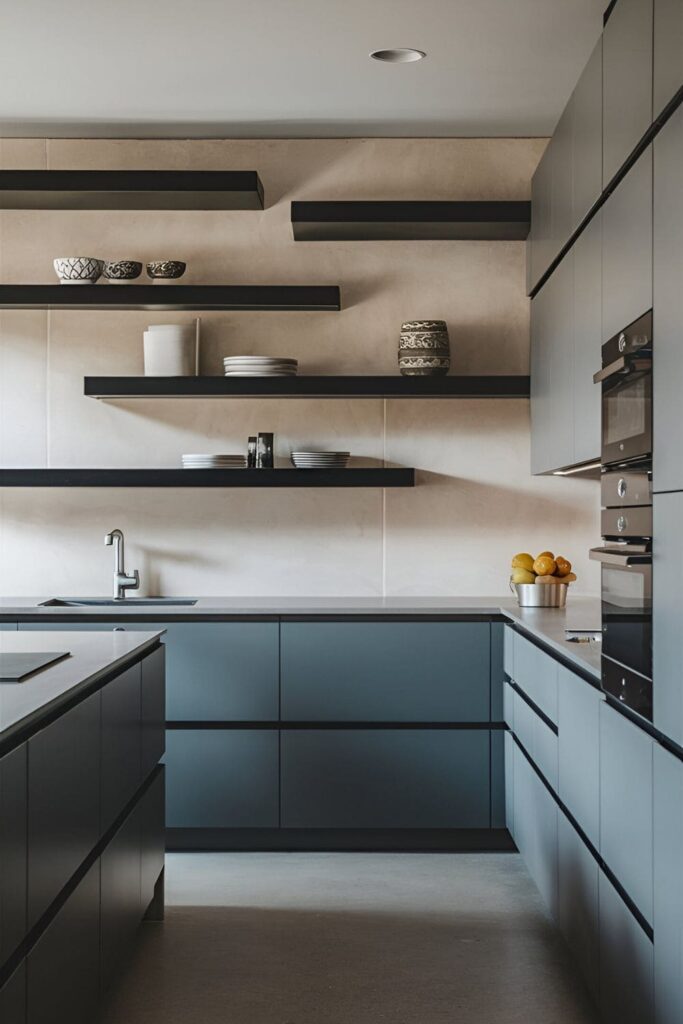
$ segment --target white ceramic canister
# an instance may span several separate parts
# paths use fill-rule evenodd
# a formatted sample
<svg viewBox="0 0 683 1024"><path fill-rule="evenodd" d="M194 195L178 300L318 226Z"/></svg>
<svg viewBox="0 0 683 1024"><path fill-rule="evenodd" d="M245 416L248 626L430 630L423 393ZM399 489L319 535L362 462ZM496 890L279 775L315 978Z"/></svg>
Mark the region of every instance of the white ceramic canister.
<svg viewBox="0 0 683 1024"><path fill-rule="evenodd" d="M199 319L190 324L176 325L150 325L143 334L144 357L144 376L194 376L198 373Z"/></svg>

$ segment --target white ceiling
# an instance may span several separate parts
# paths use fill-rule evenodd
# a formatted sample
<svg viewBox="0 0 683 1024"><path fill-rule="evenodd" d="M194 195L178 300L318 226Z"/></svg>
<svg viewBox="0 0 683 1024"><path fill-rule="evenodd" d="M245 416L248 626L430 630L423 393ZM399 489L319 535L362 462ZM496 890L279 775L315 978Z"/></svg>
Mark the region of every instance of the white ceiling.
<svg viewBox="0 0 683 1024"><path fill-rule="evenodd" d="M543 136L550 133L600 32L605 0L18 0L6 1L0 12L0 135L284 137L361 136ZM416 47L428 52L425 61L400 65L381 64L368 58L369 51L387 47Z"/></svg>

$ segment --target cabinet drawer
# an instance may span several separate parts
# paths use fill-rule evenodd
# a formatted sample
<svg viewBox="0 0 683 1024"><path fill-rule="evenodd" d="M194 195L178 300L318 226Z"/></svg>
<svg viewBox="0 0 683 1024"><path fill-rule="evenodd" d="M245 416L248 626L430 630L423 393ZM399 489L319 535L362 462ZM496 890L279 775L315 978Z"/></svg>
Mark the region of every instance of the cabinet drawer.
<svg viewBox="0 0 683 1024"><path fill-rule="evenodd" d="M558 898L558 862L557 805L519 748L515 744L514 753L514 839L529 872L551 914L557 918Z"/></svg>
<svg viewBox="0 0 683 1024"><path fill-rule="evenodd" d="M601 693L564 667L559 668L559 796L593 845L597 849L600 843L599 826L600 731L599 722L600 706L603 701Z"/></svg>
<svg viewBox="0 0 683 1024"><path fill-rule="evenodd" d="M101 730L102 741L101 764L101 833L109 828L139 787L141 779L141 665L136 663L105 686L101 692Z"/></svg>
<svg viewBox="0 0 683 1024"><path fill-rule="evenodd" d="M47 908L98 841L100 818L100 724L101 693L98 691L28 740L28 926L32 926Z"/></svg>
<svg viewBox="0 0 683 1024"><path fill-rule="evenodd" d="M26 977L25 964L23 961L0 990L0 1019L3 1024L26 1024Z"/></svg>
<svg viewBox="0 0 683 1024"><path fill-rule="evenodd" d="M621 1024L641 1024L652 1021L654 1016L653 977L653 944L634 917L604 873L599 871L600 983L600 1007L605 1021Z"/></svg>
<svg viewBox="0 0 683 1024"><path fill-rule="evenodd" d="M28 1024L92 1024L100 986L100 865L98 861L84 877L27 957L27 984Z"/></svg>
<svg viewBox="0 0 683 1024"><path fill-rule="evenodd" d="M308 622L304 623L283 623L281 629L281 694L283 719L291 721L403 721L416 723L434 721L488 721L490 713L490 627L488 623L381 623Z"/></svg>
<svg viewBox="0 0 683 1024"><path fill-rule="evenodd" d="M120 827L101 856L101 982L103 990L107 989L115 978L118 969L132 947L141 916L141 819L135 808Z"/></svg>
<svg viewBox="0 0 683 1024"><path fill-rule="evenodd" d="M164 867L165 849L165 776L163 766L139 803L137 811L141 824L141 914L144 914L153 899L156 883Z"/></svg>
<svg viewBox="0 0 683 1024"><path fill-rule="evenodd" d="M510 679L514 679L514 642L515 632L511 626L505 624L504 629L504 672Z"/></svg>
<svg viewBox="0 0 683 1024"><path fill-rule="evenodd" d="M27 748L24 744L0 759L0 966L19 945L26 931L27 855L26 833L27 823Z"/></svg>
<svg viewBox="0 0 683 1024"><path fill-rule="evenodd" d="M168 730L166 747L167 827L194 828L269 828L278 827L278 730L201 729Z"/></svg>
<svg viewBox="0 0 683 1024"><path fill-rule="evenodd" d="M489 827L490 819L489 730L332 730L286 730L281 735L282 826L286 828L466 828Z"/></svg>
<svg viewBox="0 0 683 1024"><path fill-rule="evenodd" d="M600 707L600 854L650 925L653 918L653 810L652 806L653 784L653 741L649 736L604 701Z"/></svg>
<svg viewBox="0 0 683 1024"><path fill-rule="evenodd" d="M165 746L165 645L161 647L146 657L141 664L141 780L145 779L153 770L163 756Z"/></svg>
<svg viewBox="0 0 683 1024"><path fill-rule="evenodd" d="M520 634L516 633L514 639L514 655L515 681L524 692L555 725L558 719L558 662Z"/></svg>
<svg viewBox="0 0 683 1024"><path fill-rule="evenodd" d="M503 705L504 721L510 730L514 730L514 712L515 692L510 684L506 682L503 689Z"/></svg>
<svg viewBox="0 0 683 1024"><path fill-rule="evenodd" d="M559 897L558 924L591 993L597 999L599 991L599 868L597 862L567 817L558 809L558 863Z"/></svg>
<svg viewBox="0 0 683 1024"><path fill-rule="evenodd" d="M514 732L534 763L551 786L556 792L558 781L558 737L524 700L518 693L514 693Z"/></svg>

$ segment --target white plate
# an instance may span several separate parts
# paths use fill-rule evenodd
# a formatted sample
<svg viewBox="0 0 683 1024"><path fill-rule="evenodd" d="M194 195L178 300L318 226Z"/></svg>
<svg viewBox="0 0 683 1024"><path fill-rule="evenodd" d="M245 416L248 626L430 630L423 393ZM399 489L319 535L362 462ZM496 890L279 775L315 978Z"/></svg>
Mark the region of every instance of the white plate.
<svg viewBox="0 0 683 1024"><path fill-rule="evenodd" d="M248 356L231 356L223 358L224 363L235 363L239 362L246 363L284 363L292 365L296 365L298 360L287 357Z"/></svg>

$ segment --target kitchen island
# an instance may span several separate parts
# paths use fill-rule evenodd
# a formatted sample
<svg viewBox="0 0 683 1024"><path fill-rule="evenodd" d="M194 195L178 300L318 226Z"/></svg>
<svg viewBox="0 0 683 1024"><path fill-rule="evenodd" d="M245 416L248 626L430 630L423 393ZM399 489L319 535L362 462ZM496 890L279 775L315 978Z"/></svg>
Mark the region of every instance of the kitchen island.
<svg viewBox="0 0 683 1024"><path fill-rule="evenodd" d="M66 656L18 682L0 682L0 1018L4 1024L49 1024L92 1021L102 992L112 984L143 917L163 917L164 801L164 768L158 764L164 752L165 652L160 632L24 631L0 631L0 655L59 653Z"/></svg>

